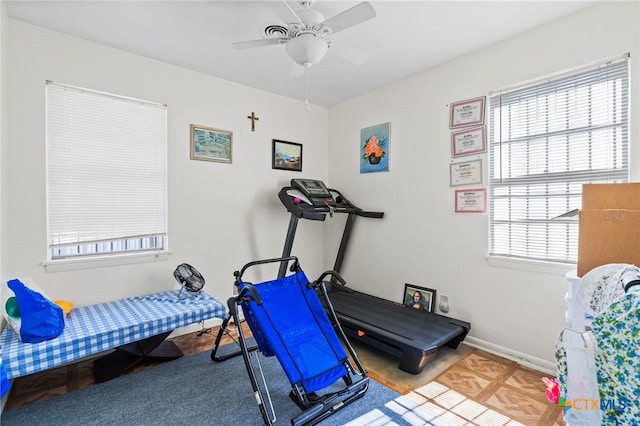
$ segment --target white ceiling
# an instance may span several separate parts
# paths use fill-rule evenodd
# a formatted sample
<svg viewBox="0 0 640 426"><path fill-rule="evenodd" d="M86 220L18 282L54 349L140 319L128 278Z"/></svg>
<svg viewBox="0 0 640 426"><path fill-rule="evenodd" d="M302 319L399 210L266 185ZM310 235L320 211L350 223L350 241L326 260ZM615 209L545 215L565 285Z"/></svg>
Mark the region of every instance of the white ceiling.
<svg viewBox="0 0 640 426"><path fill-rule="evenodd" d="M64 33L295 99L305 100L304 76L294 76L292 62L281 45L242 50L233 49L230 43L261 38L261 31L268 24L283 25L283 20L276 11L283 3L276 1L168 1L164 0L124 1L102 1L86 0L64 1L4 0L9 17ZM533 28L593 4L596 0L536 1L372 1L377 16L371 20L337 33L332 36L333 43L349 46L371 54L365 65L355 65L331 53L310 69L308 93L310 103L328 107ZM328 18L359 3L355 1L316 0L311 7ZM300 8L298 1L289 1L295 10Z"/></svg>

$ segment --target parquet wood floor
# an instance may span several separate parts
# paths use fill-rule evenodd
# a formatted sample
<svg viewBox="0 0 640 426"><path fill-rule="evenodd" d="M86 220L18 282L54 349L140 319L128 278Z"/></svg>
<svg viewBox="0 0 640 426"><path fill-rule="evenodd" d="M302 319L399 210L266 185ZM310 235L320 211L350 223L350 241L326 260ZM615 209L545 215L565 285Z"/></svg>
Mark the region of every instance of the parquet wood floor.
<svg viewBox="0 0 640 426"><path fill-rule="evenodd" d="M461 416L466 422L459 424L518 424L538 426L564 425L560 409L547 401L541 379L545 374L523 367L516 363L480 350L474 350L431 382L443 386L437 395L430 394L421 388L415 392L424 395L432 402L446 409L451 409L448 405L454 393L460 400L452 407L456 407L465 402L471 401L477 406L485 408L474 416L463 410L466 414ZM438 400L445 400L444 404ZM433 391L433 386L428 390Z"/></svg>
<svg viewBox="0 0 640 426"><path fill-rule="evenodd" d="M420 375L411 375L398 370L396 358L354 344L360 359L372 378L402 394L397 402L405 408L410 405L414 411L407 416L420 414L420 419L434 419L434 424L469 425L516 425L547 426L564 425L560 411L546 400L541 379L544 374L522 367L516 363L488 353L462 345L455 351L447 351L443 348L433 364L432 368ZM4 409L8 410L86 387L94 384L92 369L93 359L80 362L19 378L13 381L10 395ZM217 328L205 333L192 333L171 338L185 355L211 350L217 333ZM126 374L152 367L158 363L143 361ZM232 341L225 335L223 343ZM249 331L245 325L244 329L248 336Z"/></svg>

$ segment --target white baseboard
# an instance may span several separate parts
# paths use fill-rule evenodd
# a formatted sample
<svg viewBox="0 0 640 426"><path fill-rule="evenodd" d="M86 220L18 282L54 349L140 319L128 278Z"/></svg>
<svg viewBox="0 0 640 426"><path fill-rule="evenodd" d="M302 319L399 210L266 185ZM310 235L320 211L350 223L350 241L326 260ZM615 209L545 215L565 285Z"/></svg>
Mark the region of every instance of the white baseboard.
<svg viewBox="0 0 640 426"><path fill-rule="evenodd" d="M465 339L464 343L472 347L477 348L513 361L524 366L550 375L555 377L557 373L556 368L556 364L545 360L498 345L474 337L468 336Z"/></svg>

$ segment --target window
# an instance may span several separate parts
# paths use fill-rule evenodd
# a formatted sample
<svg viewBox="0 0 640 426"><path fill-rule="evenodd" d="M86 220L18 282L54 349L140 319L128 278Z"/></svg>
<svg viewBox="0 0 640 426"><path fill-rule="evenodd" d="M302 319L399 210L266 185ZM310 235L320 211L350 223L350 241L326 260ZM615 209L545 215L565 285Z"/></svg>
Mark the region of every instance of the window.
<svg viewBox="0 0 640 426"><path fill-rule="evenodd" d="M490 256L496 256L565 263L577 263L578 237L578 222L573 218L555 218L568 211L580 208L582 184L627 182L629 178L628 147L629 143L628 120L628 54L621 58L535 83L489 95L489 136Z"/></svg>
<svg viewBox="0 0 640 426"><path fill-rule="evenodd" d="M166 106L107 94L51 82L46 83L47 183L47 222L48 260L54 260L93 256L112 256L117 254L162 251L167 249L167 167Z"/></svg>

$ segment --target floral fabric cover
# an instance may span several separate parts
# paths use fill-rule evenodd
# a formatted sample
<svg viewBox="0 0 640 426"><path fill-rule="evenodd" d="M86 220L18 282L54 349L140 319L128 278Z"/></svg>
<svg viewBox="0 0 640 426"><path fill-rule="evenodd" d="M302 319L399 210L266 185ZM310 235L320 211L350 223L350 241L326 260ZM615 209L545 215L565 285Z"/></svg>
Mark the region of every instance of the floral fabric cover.
<svg viewBox="0 0 640 426"><path fill-rule="evenodd" d="M598 344L598 349L595 359L601 401L603 419L602 425L632 425L640 423L640 284L630 288L627 293L594 318L592 326L592 332Z"/></svg>
<svg viewBox="0 0 640 426"><path fill-rule="evenodd" d="M590 330L582 331L563 329L556 341L556 354L559 394L559 401L565 406L564 417L569 425L640 425L640 285L631 286L625 294L626 276L640 272L637 266L626 264L609 264L593 269L581 279L578 297L586 312L594 316ZM576 410L570 405L581 398L599 400L599 409Z"/></svg>

